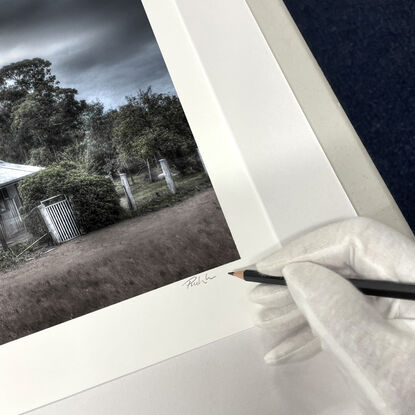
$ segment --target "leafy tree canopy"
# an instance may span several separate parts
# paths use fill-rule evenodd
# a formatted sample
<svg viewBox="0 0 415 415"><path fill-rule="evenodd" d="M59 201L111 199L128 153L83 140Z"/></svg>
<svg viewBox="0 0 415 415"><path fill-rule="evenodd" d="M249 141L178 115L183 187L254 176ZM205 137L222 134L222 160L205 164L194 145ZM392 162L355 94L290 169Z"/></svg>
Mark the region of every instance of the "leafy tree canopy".
<svg viewBox="0 0 415 415"><path fill-rule="evenodd" d="M174 160L184 157L195 151L196 145L184 113L177 96L153 93L150 87L145 91L141 91L135 96L127 97L127 104L119 108L116 131L116 137L122 154L144 159L151 157L164 157Z"/></svg>
<svg viewBox="0 0 415 415"><path fill-rule="evenodd" d="M7 65L0 69L0 102L6 102L13 103L28 94L36 92L44 94L52 91L58 87L59 83L51 72L51 62L38 58L28 59Z"/></svg>
<svg viewBox="0 0 415 415"><path fill-rule="evenodd" d="M77 99L77 90L72 88L63 88L52 72L52 63L39 57L10 64L0 69L0 158L11 162L32 164L46 166L66 160L75 162L87 172L105 175L113 175L120 170L140 171L147 163L148 159L167 158L179 171L185 171L186 165L195 152L196 146L184 113L177 96L164 94L154 93L151 87L132 96L126 97L126 104L115 110L106 111L102 103L98 102L88 103Z"/></svg>
<svg viewBox="0 0 415 415"><path fill-rule="evenodd" d="M24 163L33 158L34 154L43 154L41 162L51 162L56 159L56 155L60 150L74 141L78 135L81 122L81 115L87 103L76 99L77 90L70 88L61 88L56 78L51 72L51 62L37 58L10 64L0 69L0 132L1 136L0 143L2 153L8 154L11 161Z"/></svg>

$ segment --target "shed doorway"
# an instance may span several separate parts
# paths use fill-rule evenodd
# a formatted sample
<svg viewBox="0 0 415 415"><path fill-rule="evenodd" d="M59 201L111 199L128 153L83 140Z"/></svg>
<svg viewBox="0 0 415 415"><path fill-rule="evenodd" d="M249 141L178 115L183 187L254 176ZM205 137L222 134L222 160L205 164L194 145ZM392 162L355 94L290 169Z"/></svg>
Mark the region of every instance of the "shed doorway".
<svg viewBox="0 0 415 415"><path fill-rule="evenodd" d="M16 192L14 192L14 185L6 187L0 189L0 219L2 223L4 235L7 241L10 241L18 235L26 231L25 227L19 212L19 208L20 200L19 200Z"/></svg>

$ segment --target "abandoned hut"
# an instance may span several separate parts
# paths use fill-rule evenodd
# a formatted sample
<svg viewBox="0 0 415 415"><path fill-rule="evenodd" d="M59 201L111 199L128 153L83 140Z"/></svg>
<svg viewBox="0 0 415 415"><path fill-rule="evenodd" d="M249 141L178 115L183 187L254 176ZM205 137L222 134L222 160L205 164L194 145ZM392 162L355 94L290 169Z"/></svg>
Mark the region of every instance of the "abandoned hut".
<svg viewBox="0 0 415 415"><path fill-rule="evenodd" d="M6 242L10 244L24 240L27 234L23 221L20 215L19 210L22 204L18 189L18 185L19 181L30 175L34 174L43 169L43 168L35 166L15 164L6 162L0 160L0 229Z"/></svg>

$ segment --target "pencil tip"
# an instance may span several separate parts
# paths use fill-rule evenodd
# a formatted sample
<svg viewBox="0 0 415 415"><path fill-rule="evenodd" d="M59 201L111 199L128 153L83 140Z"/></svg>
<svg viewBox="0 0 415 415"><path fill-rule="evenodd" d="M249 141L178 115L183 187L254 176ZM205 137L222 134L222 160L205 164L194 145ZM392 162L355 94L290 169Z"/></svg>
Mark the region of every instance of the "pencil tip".
<svg viewBox="0 0 415 415"><path fill-rule="evenodd" d="M241 279L244 279L244 271L235 271L233 272L229 272L229 275L231 275Z"/></svg>

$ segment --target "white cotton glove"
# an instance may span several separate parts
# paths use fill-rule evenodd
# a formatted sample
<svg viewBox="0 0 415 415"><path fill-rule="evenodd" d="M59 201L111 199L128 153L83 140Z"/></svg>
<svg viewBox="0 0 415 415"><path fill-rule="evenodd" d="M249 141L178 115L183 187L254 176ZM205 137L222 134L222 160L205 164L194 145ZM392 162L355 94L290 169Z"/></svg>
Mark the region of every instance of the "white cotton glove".
<svg viewBox="0 0 415 415"><path fill-rule="evenodd" d="M356 218L323 227L299 238L272 255L257 263L258 272L273 275L284 275L289 288L262 284L255 287L251 294L251 299L263 306L258 318L258 325L275 331L276 346L264 358L269 363L282 363L299 360L312 356L322 347L332 353L355 392L365 413L410 415L415 413L415 400L412 395L415 391L415 334L407 323L415 317L415 302L371 297L362 294L342 277L348 277L389 280L415 283L415 242L384 225L365 218Z"/></svg>

